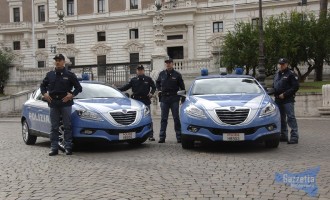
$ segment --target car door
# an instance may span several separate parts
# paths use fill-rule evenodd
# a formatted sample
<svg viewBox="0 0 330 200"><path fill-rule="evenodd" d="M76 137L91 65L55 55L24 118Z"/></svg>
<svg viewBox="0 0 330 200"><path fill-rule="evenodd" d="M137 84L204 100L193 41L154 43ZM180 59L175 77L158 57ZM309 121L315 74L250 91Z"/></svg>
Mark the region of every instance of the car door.
<svg viewBox="0 0 330 200"><path fill-rule="evenodd" d="M50 110L47 103L48 102L42 101L42 95L40 91L41 90L38 90L35 95L32 102L31 103L27 105L28 115L30 122L30 127L31 129L41 133L48 134L50 133L50 126L51 128L49 114Z"/></svg>

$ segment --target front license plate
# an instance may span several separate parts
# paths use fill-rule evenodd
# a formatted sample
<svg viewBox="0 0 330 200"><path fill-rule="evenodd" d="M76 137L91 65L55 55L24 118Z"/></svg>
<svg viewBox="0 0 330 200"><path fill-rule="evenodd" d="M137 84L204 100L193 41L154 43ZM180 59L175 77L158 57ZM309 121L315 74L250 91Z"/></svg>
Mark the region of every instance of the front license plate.
<svg viewBox="0 0 330 200"><path fill-rule="evenodd" d="M137 135L133 132L130 132L126 133L119 133L119 140L125 140L134 139L136 136Z"/></svg>
<svg viewBox="0 0 330 200"><path fill-rule="evenodd" d="M223 136L223 141L244 141L245 137L244 139L244 133L224 133Z"/></svg>

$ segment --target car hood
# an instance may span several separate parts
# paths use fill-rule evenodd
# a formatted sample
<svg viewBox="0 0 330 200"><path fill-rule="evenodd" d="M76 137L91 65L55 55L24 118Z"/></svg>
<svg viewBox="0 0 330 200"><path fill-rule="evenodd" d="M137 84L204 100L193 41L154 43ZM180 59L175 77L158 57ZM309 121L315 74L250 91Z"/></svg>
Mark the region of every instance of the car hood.
<svg viewBox="0 0 330 200"><path fill-rule="evenodd" d="M223 107L228 107L232 106L241 107L247 107L251 109L256 109L256 110L265 104L266 104L270 101L269 100L265 94L228 94L223 95L207 95L191 96L189 99L192 103L199 107L202 107L207 110L212 110L216 108Z"/></svg>
<svg viewBox="0 0 330 200"><path fill-rule="evenodd" d="M92 110L97 111L100 113L106 113L111 111L120 110L141 110L143 106L143 104L135 100L127 98L94 98L92 99L79 99L75 100L75 106L78 107L88 110Z"/></svg>

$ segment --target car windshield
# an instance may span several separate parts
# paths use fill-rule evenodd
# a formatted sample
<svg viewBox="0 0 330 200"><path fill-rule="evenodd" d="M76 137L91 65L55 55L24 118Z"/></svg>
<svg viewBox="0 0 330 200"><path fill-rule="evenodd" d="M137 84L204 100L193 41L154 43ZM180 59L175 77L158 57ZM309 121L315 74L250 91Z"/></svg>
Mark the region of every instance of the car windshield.
<svg viewBox="0 0 330 200"><path fill-rule="evenodd" d="M204 79L196 80L191 93L193 95L198 95L219 94L225 94L246 93L260 93L263 91L262 90L256 81L256 80L249 78L211 78L209 79Z"/></svg>
<svg viewBox="0 0 330 200"><path fill-rule="evenodd" d="M81 83L82 88L82 92L78 94L75 98L81 99L98 98L112 98L116 97L120 98L124 98L127 97L120 92L113 88L112 87L101 84L87 83Z"/></svg>

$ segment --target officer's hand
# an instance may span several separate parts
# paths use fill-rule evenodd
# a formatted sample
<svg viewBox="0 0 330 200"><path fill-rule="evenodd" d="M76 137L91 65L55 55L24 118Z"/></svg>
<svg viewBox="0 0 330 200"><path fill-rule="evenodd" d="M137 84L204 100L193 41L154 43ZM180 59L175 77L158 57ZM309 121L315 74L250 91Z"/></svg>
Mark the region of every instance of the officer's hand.
<svg viewBox="0 0 330 200"><path fill-rule="evenodd" d="M49 95L50 94L46 93L43 95L43 100L44 98L47 102L51 103L52 99Z"/></svg>
<svg viewBox="0 0 330 200"><path fill-rule="evenodd" d="M67 96L66 96L61 100L65 103L73 99L73 95L71 93L67 93Z"/></svg>
<svg viewBox="0 0 330 200"><path fill-rule="evenodd" d="M284 93L283 93L279 95L280 100L281 99L284 99Z"/></svg>

